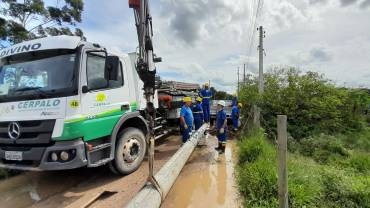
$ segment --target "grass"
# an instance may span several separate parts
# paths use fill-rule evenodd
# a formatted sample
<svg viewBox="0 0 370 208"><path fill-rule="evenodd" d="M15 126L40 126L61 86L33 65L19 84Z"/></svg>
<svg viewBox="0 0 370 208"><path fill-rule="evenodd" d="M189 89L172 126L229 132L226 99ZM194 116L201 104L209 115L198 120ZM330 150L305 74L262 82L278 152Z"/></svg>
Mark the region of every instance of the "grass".
<svg viewBox="0 0 370 208"><path fill-rule="evenodd" d="M288 146L290 151L288 154L288 178L289 200L290 207L360 207L370 207L370 146L368 146L370 138L369 129L364 132L352 133L345 135L330 136L322 134L299 141L289 140ZM277 173L276 150L275 145L265 138L263 131L254 131L250 134L245 136L238 143L238 153L239 157L237 171L237 181L240 192L244 199L244 207L278 207L277 190Z"/></svg>

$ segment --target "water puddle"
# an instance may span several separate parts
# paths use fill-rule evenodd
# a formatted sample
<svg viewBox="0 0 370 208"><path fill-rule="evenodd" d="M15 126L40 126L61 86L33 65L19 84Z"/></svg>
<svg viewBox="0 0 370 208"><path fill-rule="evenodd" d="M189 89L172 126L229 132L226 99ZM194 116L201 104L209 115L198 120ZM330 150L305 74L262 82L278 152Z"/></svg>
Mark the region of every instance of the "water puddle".
<svg viewBox="0 0 370 208"><path fill-rule="evenodd" d="M235 142L230 141L226 149L225 154L219 155L212 149L215 145L208 144L208 147L204 147L200 149L196 149L188 163L184 168L171 190L166 199L162 205L162 208L175 207L240 207L238 198L237 189L234 180L234 149Z"/></svg>

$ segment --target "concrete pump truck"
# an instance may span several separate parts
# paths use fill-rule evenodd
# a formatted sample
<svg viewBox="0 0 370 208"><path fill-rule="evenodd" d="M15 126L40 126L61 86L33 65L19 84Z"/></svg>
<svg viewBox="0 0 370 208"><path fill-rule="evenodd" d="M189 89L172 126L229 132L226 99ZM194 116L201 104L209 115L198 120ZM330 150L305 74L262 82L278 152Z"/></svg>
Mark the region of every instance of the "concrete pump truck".
<svg viewBox="0 0 370 208"><path fill-rule="evenodd" d="M29 41L14 45L0 51L0 168L31 170L60 170L84 167L95 167L107 164L113 172L121 174L128 174L134 171L140 166L147 151L148 144L154 145L155 134L165 118L156 117L156 110L158 106L157 93L155 87L155 76L156 72L154 63L161 60L153 55L152 32L151 17L149 11L148 0L129 0L129 6L134 9L139 45L138 52L125 55L115 54L98 44L81 41L79 37L64 36L48 37Z"/></svg>

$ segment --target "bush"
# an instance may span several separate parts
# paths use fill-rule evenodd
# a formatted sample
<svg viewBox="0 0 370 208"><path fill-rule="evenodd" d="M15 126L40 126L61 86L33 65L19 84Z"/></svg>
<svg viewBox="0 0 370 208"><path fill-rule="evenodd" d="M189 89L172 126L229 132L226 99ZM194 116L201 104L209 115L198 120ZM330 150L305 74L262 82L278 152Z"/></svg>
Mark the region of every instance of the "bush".
<svg viewBox="0 0 370 208"><path fill-rule="evenodd" d="M277 207L277 175L276 168L272 168L275 163L271 160L267 160L264 158L260 158L252 163L246 163L240 166L238 170L238 174L237 179L240 189L239 187L240 192L246 200L245 206L249 207Z"/></svg>
<svg viewBox="0 0 370 208"><path fill-rule="evenodd" d="M349 154L348 150L344 146L341 141L336 138L337 137L321 134L320 135L303 139L298 142L299 144L297 148L299 153L308 157L312 157L316 161L323 164L333 161L341 160L347 158Z"/></svg>
<svg viewBox="0 0 370 208"><path fill-rule="evenodd" d="M353 168L357 171L361 173L370 173L370 155L365 153L359 152L358 153L356 152L349 160L349 166Z"/></svg>
<svg viewBox="0 0 370 208"><path fill-rule="evenodd" d="M326 205L324 207L338 207L339 204L342 207L370 207L370 176L347 176L347 172L341 171L336 170L338 169L326 169L322 174L324 191L321 199L321 203Z"/></svg>
<svg viewBox="0 0 370 208"><path fill-rule="evenodd" d="M343 142L346 147L352 149L356 149L361 150L366 152L370 152L370 128L368 127L361 131L349 132L345 134L335 136Z"/></svg>
<svg viewBox="0 0 370 208"><path fill-rule="evenodd" d="M244 139L240 141L238 145L239 147L238 152L239 150L239 159L238 163L241 164L247 163L251 163L258 159L261 155L263 156L266 154L270 155L274 154L274 151L268 143L264 136L264 132L261 130L252 130L252 132Z"/></svg>
<svg viewBox="0 0 370 208"><path fill-rule="evenodd" d="M307 158L297 155L289 154L288 171L288 181L289 199L289 203L291 207L317 207L317 202L320 198L322 191L321 178L320 174L321 166L316 164L312 159Z"/></svg>
<svg viewBox="0 0 370 208"><path fill-rule="evenodd" d="M264 136L264 132L255 130L250 135L238 142L238 152L239 158L237 172L237 182L239 186L239 191L245 199L245 207L274 207L278 206L277 197L277 181L276 158L276 151L273 145L268 142Z"/></svg>
<svg viewBox="0 0 370 208"><path fill-rule="evenodd" d="M265 84L265 90L263 96L259 96L257 92L258 79L250 77L242 87L240 92L239 99L242 103L249 107L255 104L261 108L262 120L262 125L272 137L276 136L276 116L279 114L285 114L288 118L288 130L291 134L297 140L320 133L330 134L339 133L343 133L349 131L358 131L362 130L366 127L365 118L365 114L370 103L370 96L366 90L356 90L341 88L337 87L318 73L312 72L302 73L294 68L272 70L264 74ZM248 109L242 112L247 113Z"/></svg>
<svg viewBox="0 0 370 208"><path fill-rule="evenodd" d="M369 172L370 166L370 156L368 152L364 152L353 150L348 150L341 140L346 137L343 134L341 139L331 136L322 134L317 136L297 141L290 139L288 144L293 144L295 151L288 154L288 179L289 203L291 207L366 207L370 207L370 176ZM263 131L255 131L238 142L238 147L239 159L237 169L237 181L240 193L245 200L244 207L278 207L276 147L265 138Z"/></svg>

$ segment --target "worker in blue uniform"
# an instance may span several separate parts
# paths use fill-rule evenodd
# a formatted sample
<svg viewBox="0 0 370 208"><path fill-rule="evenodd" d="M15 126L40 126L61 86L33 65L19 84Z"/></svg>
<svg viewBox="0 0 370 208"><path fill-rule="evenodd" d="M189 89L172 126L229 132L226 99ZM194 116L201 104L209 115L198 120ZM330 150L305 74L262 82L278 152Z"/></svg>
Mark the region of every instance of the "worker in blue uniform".
<svg viewBox="0 0 370 208"><path fill-rule="evenodd" d="M232 107L231 117L232 119L233 131L237 131L239 126L240 110L242 108L242 104L240 103L238 103L238 105Z"/></svg>
<svg viewBox="0 0 370 208"><path fill-rule="evenodd" d="M204 87L200 92L200 97L202 97L202 106L204 114L204 121L207 123L211 122L210 121L210 102L212 95L212 93L210 89L209 88L209 84L207 83L205 83Z"/></svg>
<svg viewBox="0 0 370 208"><path fill-rule="evenodd" d="M226 114L224 110L225 105L226 105L225 101L219 101L218 104L217 108L218 110L216 120L216 126L215 126L217 133L218 142L218 146L219 147L215 148L219 153L219 154L223 154L225 152L227 137L227 118Z"/></svg>
<svg viewBox="0 0 370 208"><path fill-rule="evenodd" d="M201 97L197 97L196 99L196 103L197 104L193 105L192 111L193 111L194 120L195 130L198 130L203 124L204 120L202 104L202 99Z"/></svg>
<svg viewBox="0 0 370 208"><path fill-rule="evenodd" d="M234 93L232 99L232 106L237 106L238 104L238 100L237 95L238 94Z"/></svg>
<svg viewBox="0 0 370 208"><path fill-rule="evenodd" d="M189 97L184 97L183 100L184 103L181 109L180 114L180 130L182 134L182 140L184 144L190 138L190 134L192 130L194 120L192 111L190 107L191 107L192 103L192 99Z"/></svg>

